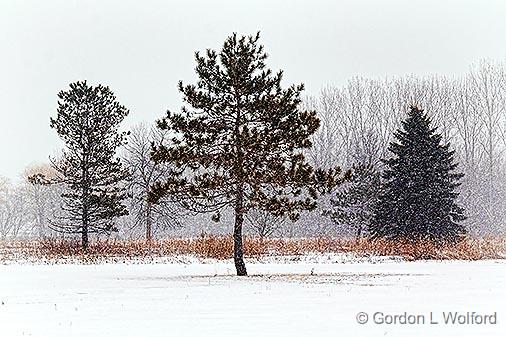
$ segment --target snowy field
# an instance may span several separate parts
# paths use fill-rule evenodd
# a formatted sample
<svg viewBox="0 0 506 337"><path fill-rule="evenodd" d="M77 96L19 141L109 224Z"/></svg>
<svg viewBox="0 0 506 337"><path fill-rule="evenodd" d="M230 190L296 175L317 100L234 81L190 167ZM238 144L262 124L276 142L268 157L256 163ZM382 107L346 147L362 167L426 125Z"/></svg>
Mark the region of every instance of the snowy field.
<svg viewBox="0 0 506 337"><path fill-rule="evenodd" d="M506 261L451 262L408 262L387 259L350 261L341 257L313 258L296 261L277 259L248 262L249 278L235 278L232 262L199 261L188 258L180 262L144 264L121 263L92 265L64 264L57 265L9 264L0 266L0 336L48 336L52 337L89 336L377 336L506 336ZM496 324L444 324L445 313L457 311L461 313L492 314L496 312ZM417 316L418 325L380 324L382 318L405 313ZM364 324L357 323L357 315L364 311L370 320ZM430 324L430 312L434 321L440 324Z"/></svg>

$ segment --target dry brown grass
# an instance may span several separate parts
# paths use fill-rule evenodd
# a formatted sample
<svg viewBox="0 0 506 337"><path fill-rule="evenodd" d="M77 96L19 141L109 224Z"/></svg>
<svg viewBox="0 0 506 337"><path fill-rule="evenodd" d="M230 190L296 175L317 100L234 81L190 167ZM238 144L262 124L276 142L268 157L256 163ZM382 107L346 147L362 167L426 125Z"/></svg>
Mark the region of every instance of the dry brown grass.
<svg viewBox="0 0 506 337"><path fill-rule="evenodd" d="M350 247L350 250L359 254L372 254L382 256L400 256L410 260L474 260L495 259L504 258L506 255L506 238L467 238L454 245L443 245L430 242L418 242L414 243L406 242L392 242L385 240L361 240Z"/></svg>
<svg viewBox="0 0 506 337"><path fill-rule="evenodd" d="M33 241L0 242L0 261L30 260L28 261L41 260L50 261L79 260L83 262L94 262L105 259L109 261L136 259L150 259L161 257L188 255L203 258L227 259L232 257L232 241L230 237L210 236L195 238L173 238L160 241L148 242L141 240L96 240L91 243L87 251L83 251L78 240L65 240L49 239ZM441 246L429 242L419 243L395 243L381 240L320 238L268 239L262 239L254 237L246 237L244 241L244 252L247 257L304 255L311 253L352 253L358 256L400 256L408 260L431 259L445 260L449 259L474 260L504 258L506 254L506 238L468 238L453 246Z"/></svg>

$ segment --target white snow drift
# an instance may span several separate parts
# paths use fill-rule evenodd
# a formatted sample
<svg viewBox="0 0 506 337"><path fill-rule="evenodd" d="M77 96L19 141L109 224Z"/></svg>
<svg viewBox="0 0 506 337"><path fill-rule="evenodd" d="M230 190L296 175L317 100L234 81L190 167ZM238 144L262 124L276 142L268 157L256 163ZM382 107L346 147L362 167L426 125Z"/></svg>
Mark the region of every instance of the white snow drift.
<svg viewBox="0 0 506 337"><path fill-rule="evenodd" d="M0 266L0 336L10 337L19 336L94 336L208 336L469 336L503 336L506 326L506 261L456 262L402 262L390 260L374 260L351 263L335 263L341 259L291 261L274 259L263 263L248 262L249 277L236 277L232 261L155 264L46 265L14 264ZM459 315L496 315L496 323L478 324L466 323L444 324L444 318L450 314ZM425 322L413 324L408 321L412 315L424 318ZM378 322L380 316L392 320L397 317L395 323ZM398 322L404 314L405 322Z"/></svg>

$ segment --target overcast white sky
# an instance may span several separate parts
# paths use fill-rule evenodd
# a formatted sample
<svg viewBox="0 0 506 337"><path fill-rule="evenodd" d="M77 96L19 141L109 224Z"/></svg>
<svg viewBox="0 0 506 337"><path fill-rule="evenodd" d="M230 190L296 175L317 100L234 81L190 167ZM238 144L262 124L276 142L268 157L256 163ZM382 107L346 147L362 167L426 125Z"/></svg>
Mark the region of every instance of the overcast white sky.
<svg viewBox="0 0 506 337"><path fill-rule="evenodd" d="M263 42L270 57L267 64L274 70L285 69L285 84L305 82L308 94L315 94L325 85L341 85L355 75L375 78L408 74L460 74L483 58L506 60L506 1L427 0L393 1L368 0L332 1L317 0L297 1L237 1L232 0L206 1L115 1L99 0L91 1L53 0L39 1L0 0L0 175L15 179L29 163L46 162L49 155L56 153L60 145L55 132L49 128L49 118L56 115L57 93L73 81L86 79L93 84L101 83L110 86L124 105L131 109L125 127L144 121L150 123L163 116L167 109L178 109L181 98L176 88L177 80L194 81L194 51L210 47L218 50L229 33L252 34L260 29Z"/></svg>

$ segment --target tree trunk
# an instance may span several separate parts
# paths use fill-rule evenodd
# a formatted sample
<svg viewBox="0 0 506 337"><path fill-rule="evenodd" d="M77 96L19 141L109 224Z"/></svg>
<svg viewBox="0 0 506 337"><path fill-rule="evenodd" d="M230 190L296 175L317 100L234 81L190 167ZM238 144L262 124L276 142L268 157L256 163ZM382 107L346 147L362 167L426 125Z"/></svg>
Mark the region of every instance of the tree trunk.
<svg viewBox="0 0 506 337"><path fill-rule="evenodd" d="M247 272L243 256L242 228L244 218L243 199L243 188L242 184L238 184L236 196L235 207L235 220L233 237L234 241L234 261L238 277L239 276L246 276Z"/></svg>
<svg viewBox="0 0 506 337"><path fill-rule="evenodd" d="M88 220L89 222L88 216L87 207L84 207L83 211L82 226L82 246L84 250L87 250L89 245L88 232Z"/></svg>
<svg viewBox="0 0 506 337"><path fill-rule="evenodd" d="M83 154L82 173L82 224L82 248L86 251L89 245L88 230L90 217L89 212L89 197L90 193L88 171L88 157L86 153Z"/></svg>
<svg viewBox="0 0 506 337"><path fill-rule="evenodd" d="M89 219L89 199L88 194L89 196L88 188L84 186L83 191L83 195L82 216L82 247L85 251L88 249L89 243L88 235Z"/></svg>
<svg viewBox="0 0 506 337"><path fill-rule="evenodd" d="M148 202L147 204L146 215L146 240L147 242L151 242L152 240L152 232L151 213L151 203Z"/></svg>
<svg viewBox="0 0 506 337"><path fill-rule="evenodd" d="M357 241L361 238L362 232L362 224L359 223L358 226L357 233L356 235Z"/></svg>

